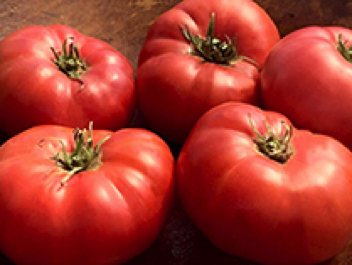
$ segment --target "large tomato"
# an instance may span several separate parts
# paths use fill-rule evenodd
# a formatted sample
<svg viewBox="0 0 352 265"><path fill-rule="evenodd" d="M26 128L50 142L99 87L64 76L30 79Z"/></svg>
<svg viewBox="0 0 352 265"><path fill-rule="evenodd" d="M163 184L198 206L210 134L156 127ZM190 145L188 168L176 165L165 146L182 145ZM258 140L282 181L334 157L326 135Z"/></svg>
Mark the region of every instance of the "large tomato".
<svg viewBox="0 0 352 265"><path fill-rule="evenodd" d="M191 132L178 157L176 175L179 195L186 211L197 226L217 247L229 253L261 263L280 264L304 264L324 261L341 251L352 236L352 155L346 147L332 137L312 133L308 131L295 129L285 117L275 112L264 111L252 105L231 102L219 105L202 116Z"/></svg>
<svg viewBox="0 0 352 265"><path fill-rule="evenodd" d="M95 128L114 130L127 125L132 117L136 103L133 69L129 61L120 53L111 46L104 42L84 35L69 27L62 25L53 25L48 27L40 26L28 26L14 32L3 39L0 43L0 110L1 114L0 123L0 128L8 134L12 135L32 126L42 124L55 124L76 127L87 127L89 122L93 120Z"/></svg>
<svg viewBox="0 0 352 265"><path fill-rule="evenodd" d="M259 105L259 69L263 64L267 55L273 46L279 39L277 28L267 13L253 1L249 0L185 0L157 18L149 30L139 56L136 85L138 106L149 127L170 141L178 143L183 143L194 123L205 111L218 104L228 101L239 101Z"/></svg>
<svg viewBox="0 0 352 265"><path fill-rule="evenodd" d="M175 161L166 143L152 132L137 128L122 129L114 133L104 130L93 130L93 136L84 131L76 130L73 138L72 129L66 127L41 125L30 129L15 136L6 142L0 149L0 249L6 256L17 264L76 264L120 264L142 252L153 243L165 222L172 207L174 198L174 183ZM112 136L106 140L107 135Z"/></svg>
<svg viewBox="0 0 352 265"><path fill-rule="evenodd" d="M340 27L315 27L311 26L297 30L284 37L273 49L264 65L261 77L262 96L265 107L285 114L297 127L334 136L352 150L352 117L351 113L352 91L352 30Z"/></svg>

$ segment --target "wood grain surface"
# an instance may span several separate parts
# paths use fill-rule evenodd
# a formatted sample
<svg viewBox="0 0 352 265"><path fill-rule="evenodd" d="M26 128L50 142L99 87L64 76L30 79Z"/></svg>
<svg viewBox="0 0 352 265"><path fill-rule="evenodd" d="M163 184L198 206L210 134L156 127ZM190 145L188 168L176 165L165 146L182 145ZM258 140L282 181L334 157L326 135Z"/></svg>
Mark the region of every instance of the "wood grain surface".
<svg viewBox="0 0 352 265"><path fill-rule="evenodd" d="M0 0L0 39L12 32L27 25L40 25L63 24L70 26L87 35L104 40L124 54L136 69L138 55L149 27L158 16L181 1L179 0L43 0ZM208 264L255 264L226 254L212 246L192 224L178 204L157 241L146 251L126 264L132 265L143 264L187 265ZM284 36L292 31L308 25L337 25L352 28L352 0L308 0L304 1L282 0L257 0L256 2L266 10L278 26L280 34ZM323 264L345 265L352 264L352 242L344 251L334 258ZM7 258L0 253L0 264L12 264Z"/></svg>
<svg viewBox="0 0 352 265"><path fill-rule="evenodd" d="M75 28L83 33L103 40L109 43L124 54L131 62L134 67L136 67L139 52L149 27L158 16L178 3L180 0L60 0L46 1L42 0L0 0L0 39L23 26L37 24L41 25L64 24ZM281 0L257 0L256 2L266 10L277 25L282 36L298 28L309 25L338 25L352 27L352 2L348 0L317 0L303 1Z"/></svg>

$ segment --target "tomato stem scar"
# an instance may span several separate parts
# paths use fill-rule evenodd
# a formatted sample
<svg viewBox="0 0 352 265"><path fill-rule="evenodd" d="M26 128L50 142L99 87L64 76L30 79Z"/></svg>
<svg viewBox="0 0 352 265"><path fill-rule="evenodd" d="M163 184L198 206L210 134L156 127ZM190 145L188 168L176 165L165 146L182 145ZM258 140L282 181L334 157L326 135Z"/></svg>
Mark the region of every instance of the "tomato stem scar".
<svg viewBox="0 0 352 265"><path fill-rule="evenodd" d="M54 55L54 59L53 61L56 65L60 71L61 71L70 78L78 80L81 84L81 88L83 88L84 84L81 76L88 70L88 66L86 62L81 58L79 52L78 47L73 44L73 37L68 37L70 38L65 39L62 46L62 50L60 52L56 51L54 47L50 47L52 52ZM67 46L68 40L70 42ZM68 50L67 48L68 45Z"/></svg>
<svg viewBox="0 0 352 265"><path fill-rule="evenodd" d="M74 149L71 153L67 153L66 146L61 140L60 143L62 147L61 152L56 153L52 159L57 163L55 164L68 172L61 182L61 186L65 186L67 182L71 177L77 173L87 170L92 170L98 168L101 164L102 151L101 150L101 145L111 137L110 135L101 140L94 146L92 138L92 129L93 123L90 121L89 126L88 134L86 129L81 130L77 128L74 131L74 141L75 145Z"/></svg>
<svg viewBox="0 0 352 265"><path fill-rule="evenodd" d="M278 132L273 131L272 127L266 121L265 124L266 130L267 132L261 135L256 128L252 119L249 114L249 122L254 133L256 137L252 138L259 152L273 160L274 160L280 163L284 163L288 161L288 159L294 154L293 149L291 141L293 134L293 129L292 125L288 125L283 119L280 125L285 127L285 131L283 135Z"/></svg>
<svg viewBox="0 0 352 265"><path fill-rule="evenodd" d="M226 34L225 41L222 41L218 38L214 37L215 19L215 15L216 14L212 13L210 22L207 31L206 37L200 37L193 35L187 25L186 25L184 29L181 25L180 28L185 38L192 43L194 49L193 54L202 58L206 61L224 65L231 66L237 62L241 60L245 60L257 66L259 66L257 62L247 56L239 55L237 48L237 41L235 37L231 40Z"/></svg>
<svg viewBox="0 0 352 265"><path fill-rule="evenodd" d="M348 41L343 41L343 35L341 34L338 35L337 48L340 53L345 59L351 63L352 63L352 45L347 42Z"/></svg>

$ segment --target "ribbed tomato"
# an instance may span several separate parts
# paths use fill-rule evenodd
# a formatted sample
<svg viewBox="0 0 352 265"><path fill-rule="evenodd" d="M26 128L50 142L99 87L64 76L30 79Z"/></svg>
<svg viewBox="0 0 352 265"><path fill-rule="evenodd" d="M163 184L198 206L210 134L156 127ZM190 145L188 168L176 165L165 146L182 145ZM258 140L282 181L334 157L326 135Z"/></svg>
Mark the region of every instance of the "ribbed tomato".
<svg viewBox="0 0 352 265"><path fill-rule="evenodd" d="M34 127L11 138L0 149L0 250L11 260L17 264L56 264L60 265L95 264L120 264L139 254L151 245L157 237L169 214L174 202L174 180L175 162L172 154L165 142L153 133L142 129L133 128L120 130L116 132L97 130L75 130L73 137L72 128L50 125Z"/></svg>
<svg viewBox="0 0 352 265"><path fill-rule="evenodd" d="M135 110L136 103L134 79L132 66L125 56L108 44L100 40L85 35L65 25L53 25L48 27L40 26L27 26L8 35L0 43L0 110L2 114L0 118L0 128L9 135L13 135L33 126L43 124L52 124L83 128L88 126L89 121L93 121L96 129L116 130L125 126L129 123Z"/></svg>
<svg viewBox="0 0 352 265"><path fill-rule="evenodd" d="M352 155L346 147L332 137L295 129L287 118L276 112L264 111L251 105L236 103L225 103L210 110L196 123L180 153L177 163L177 187L180 198L186 211L196 225L216 246L229 253L265 264L306 264L317 263L328 259L340 252L352 236Z"/></svg>
<svg viewBox="0 0 352 265"><path fill-rule="evenodd" d="M272 47L279 39L278 29L269 16L258 4L251 0L185 0L157 18L149 30L139 56L136 85L138 106L148 126L170 142L183 143L194 124L201 115L212 107L221 103L229 101L237 101L260 105L259 85L259 71Z"/></svg>

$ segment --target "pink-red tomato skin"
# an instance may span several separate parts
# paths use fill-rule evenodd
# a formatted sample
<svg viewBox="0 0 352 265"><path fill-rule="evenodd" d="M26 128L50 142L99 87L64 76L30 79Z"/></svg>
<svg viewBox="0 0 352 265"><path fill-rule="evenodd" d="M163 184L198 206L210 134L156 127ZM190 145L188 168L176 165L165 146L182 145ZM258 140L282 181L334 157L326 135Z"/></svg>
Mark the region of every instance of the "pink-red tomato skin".
<svg viewBox="0 0 352 265"><path fill-rule="evenodd" d="M322 262L339 253L349 241L352 234L352 199L350 195L352 184L351 154L347 148L333 138L293 128L292 144L294 153L286 163L279 163L260 153L252 139L256 137L249 122L250 117L261 135L267 132L265 123L269 124L274 132L283 135L282 121L291 124L287 118L277 112L265 111L251 105L231 102L222 104L210 110L198 120L181 151L177 161L177 188L180 199L192 221L208 238L214 245L231 254L265 264L306 264Z"/></svg>
<svg viewBox="0 0 352 265"><path fill-rule="evenodd" d="M187 0L180 3L157 18L149 30L139 56L136 83L138 106L149 127L169 141L177 143L183 143L192 127L200 116L212 107L227 101L238 101L257 105L261 105L259 89L259 71L272 47L279 39L279 34L275 24L264 10L254 2L249 0L219 0ZM189 28L190 32L196 36L202 37L206 35L212 12L215 16L214 36L224 41L227 35L230 39L236 37L237 51L240 56L245 56L255 61L257 64L241 59L229 66L204 61L201 57L192 55L193 47L185 37L179 27Z"/></svg>
<svg viewBox="0 0 352 265"><path fill-rule="evenodd" d="M352 148L352 117L350 113L350 103L352 99L352 64L343 57L338 50L338 40L341 33L343 43L346 42L348 48L352 42L352 30L337 26L323 27L311 26L294 31L282 39L273 49L268 57L261 73L261 93L264 107L282 113L289 118L296 127L310 130L314 132L330 135L343 143L350 149Z"/></svg>
<svg viewBox="0 0 352 265"><path fill-rule="evenodd" d="M111 138L102 144L102 162L99 168L80 172L74 175L67 181L65 186L61 186L61 182L68 172L58 167L52 157L61 150L61 140L67 147L67 151L71 152L73 148L73 128L49 125L32 128L15 136L6 142L0 149L0 213L2 217L0 221L0 249L10 260L18 264L121 264L143 252L154 242L166 221L173 206L175 193L174 186L175 163L173 155L165 142L153 133L143 129L132 128L119 130L115 132L103 130L93 130L93 142L96 143L110 134Z"/></svg>
<svg viewBox="0 0 352 265"><path fill-rule="evenodd" d="M34 25L22 28L6 36L0 43L0 110L2 114L0 120L0 128L9 135L13 135L33 126L44 124L53 124L80 128L87 127L92 120L96 129L116 130L126 126L130 121L136 106L135 86L132 66L126 57L110 45L100 40L84 35L76 30L64 25L58 25L44 26ZM70 43L70 37L79 50L79 56L87 63L88 69L81 77L83 84L78 80L70 78L58 68L54 61L55 57L52 48L62 54L62 46L65 39Z"/></svg>

